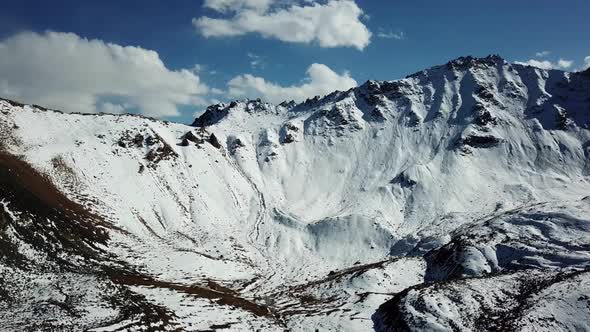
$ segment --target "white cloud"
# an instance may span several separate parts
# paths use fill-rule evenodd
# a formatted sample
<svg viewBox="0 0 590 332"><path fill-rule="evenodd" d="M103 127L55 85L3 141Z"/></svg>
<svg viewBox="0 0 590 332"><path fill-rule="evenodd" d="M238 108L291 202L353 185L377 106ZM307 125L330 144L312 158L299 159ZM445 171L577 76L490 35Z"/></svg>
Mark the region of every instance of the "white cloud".
<svg viewBox="0 0 590 332"><path fill-rule="evenodd" d="M108 102L104 102L99 105L98 110L98 111L104 113L116 114L120 114L125 113L128 109L132 107L131 105L127 104L119 104Z"/></svg>
<svg viewBox="0 0 590 332"><path fill-rule="evenodd" d="M393 32L391 31L387 32L383 31L381 31L376 35L380 38L391 39L401 40L405 39L405 33L402 31Z"/></svg>
<svg viewBox="0 0 590 332"><path fill-rule="evenodd" d="M322 47L354 47L360 50L364 49L370 42L371 33L368 29L359 19L364 13L353 0L331 0L324 4L316 2L309 2L305 5L295 5L270 11L265 11L246 9L236 11L235 15L229 18L218 18L202 17L193 19L193 25L204 37L228 37L244 35L250 33L257 33L266 38L274 38L285 42L304 43L316 42Z"/></svg>
<svg viewBox="0 0 590 332"><path fill-rule="evenodd" d="M293 100L300 102L308 98L318 95L325 95L337 90L347 90L353 87L357 86L357 82L346 73L338 74L325 65L315 63L310 66L307 71L307 77L302 84L298 85L284 87L272 82L268 82L264 78L258 77L248 74L238 76L232 79L228 84L228 93L230 97L237 98L247 97L250 98L260 98L273 103L279 103L283 101Z"/></svg>
<svg viewBox="0 0 590 332"><path fill-rule="evenodd" d="M515 64L527 65L535 67L546 70L556 69L561 70L565 70L571 67L574 62L570 60L560 59L555 63L548 60L539 61L539 60L532 59L524 62L516 61Z"/></svg>
<svg viewBox="0 0 590 332"><path fill-rule="evenodd" d="M544 51L542 51L535 53L536 58L537 57L545 57L551 54L551 52L546 50Z"/></svg>
<svg viewBox="0 0 590 332"><path fill-rule="evenodd" d="M195 64L192 69L192 72L196 74L198 74L204 71L205 70L205 66L200 64Z"/></svg>
<svg viewBox="0 0 590 332"><path fill-rule="evenodd" d="M217 74L217 71L210 69L209 65L199 64L194 64L192 68L189 70L192 72L196 75L201 77L199 78L202 78L202 76L215 75Z"/></svg>
<svg viewBox="0 0 590 332"><path fill-rule="evenodd" d="M259 68L260 67L264 67L265 65L264 59L260 56L252 53L247 53L247 56L250 60L250 64L253 69Z"/></svg>
<svg viewBox="0 0 590 332"><path fill-rule="evenodd" d="M267 10L271 4L272 4L273 0L205 0L204 4L203 6L220 12L224 12L237 11L244 9L249 9L258 11L263 12Z"/></svg>
<svg viewBox="0 0 590 332"><path fill-rule="evenodd" d="M554 68L554 64L547 60L545 61L540 61L532 59L524 62L518 61L515 62L516 64L527 65L547 70Z"/></svg>
<svg viewBox="0 0 590 332"><path fill-rule="evenodd" d="M559 59L557 64L558 68L566 69L570 68L573 64L574 62L570 60L560 59Z"/></svg>
<svg viewBox="0 0 590 332"><path fill-rule="evenodd" d="M590 68L590 56L588 56L584 58L584 64L582 70L585 70Z"/></svg>
<svg viewBox="0 0 590 332"><path fill-rule="evenodd" d="M18 34L0 41L0 95L29 103L34 103L66 111L91 112L107 111L112 112L122 112L130 108L136 108L146 115L155 116L178 116L178 105L199 105L205 103L204 97L208 89L191 70L169 70L159 57L158 53L138 47L122 46L97 40L89 40L70 33L47 32L42 34L28 32Z"/></svg>

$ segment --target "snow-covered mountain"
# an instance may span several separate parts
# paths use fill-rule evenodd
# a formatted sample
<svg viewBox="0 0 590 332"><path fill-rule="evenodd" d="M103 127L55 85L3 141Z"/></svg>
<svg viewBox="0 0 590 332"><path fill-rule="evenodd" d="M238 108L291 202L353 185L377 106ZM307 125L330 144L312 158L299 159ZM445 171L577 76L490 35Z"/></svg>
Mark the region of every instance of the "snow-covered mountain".
<svg viewBox="0 0 590 332"><path fill-rule="evenodd" d="M0 99L0 326L2 330L91 330L281 331L514 330L590 330L590 300L590 72L570 73L511 64L496 56L460 58L396 81L369 81L360 87L300 103L286 102L275 106L256 99L212 106L190 126L131 115L68 114Z"/></svg>

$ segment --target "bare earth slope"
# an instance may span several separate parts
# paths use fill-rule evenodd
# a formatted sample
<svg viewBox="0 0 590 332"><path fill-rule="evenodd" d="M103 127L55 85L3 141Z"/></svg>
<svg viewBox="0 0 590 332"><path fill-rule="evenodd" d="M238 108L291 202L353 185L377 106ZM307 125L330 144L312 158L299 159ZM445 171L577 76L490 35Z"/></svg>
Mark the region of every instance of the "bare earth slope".
<svg viewBox="0 0 590 332"><path fill-rule="evenodd" d="M590 266L590 72L568 73L510 64L496 56L481 58L461 58L396 81L370 81L357 88L300 103L273 105L256 100L213 105L190 126L129 115L66 114L0 99L0 330L42 329L107 331L214 330L312 331L407 330L584 330L589 328L588 270Z"/></svg>

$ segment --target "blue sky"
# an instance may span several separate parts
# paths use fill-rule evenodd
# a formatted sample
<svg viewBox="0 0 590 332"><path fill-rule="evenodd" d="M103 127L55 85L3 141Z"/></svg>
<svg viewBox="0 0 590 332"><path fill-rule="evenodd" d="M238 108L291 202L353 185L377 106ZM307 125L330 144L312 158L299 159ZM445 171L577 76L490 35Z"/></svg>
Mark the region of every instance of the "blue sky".
<svg viewBox="0 0 590 332"><path fill-rule="evenodd" d="M3 0L0 6L0 40L10 52L0 56L26 59L4 64L8 67L33 71L25 76L35 77L37 70L53 82L61 80L56 73L45 73L40 64L29 65L26 54L32 53L25 45L30 40L40 44L53 39L45 35L45 31L72 33L82 40L89 39L123 46L137 46L142 50L155 52L170 74L177 74L183 69L190 70L200 83L183 85L188 78L171 77L180 81L172 86L145 87L140 92L125 84L119 87L120 91L130 90L129 95L103 87L87 86L80 96L74 96L82 109L140 112L186 122L209 102L257 96L274 101L286 97L302 98L316 91L320 94L327 88L321 84L345 88L354 81L360 84L368 79L393 80L463 55L485 56L492 53L499 54L509 61L538 61L539 65L571 70L583 68L585 57L590 55L588 43L590 2L581 0L557 1L452 1L300 0L210 0L206 3L197 0L91 1L77 1ZM281 24L282 17L273 14L284 10L289 16L291 6L322 9L322 15L351 15L358 24L351 27L339 27L348 20L323 24L326 16L305 26L318 24L317 31L293 41L296 31L281 31L289 22ZM0 92L11 97L20 97L25 102L45 102L53 106L67 105L69 95L50 94L40 87L22 92L31 82L15 83L19 76L7 69L3 71L0 59ZM63 69L71 72L69 82L93 78L81 63L78 69L70 59ZM307 82L314 81L307 69L322 77L331 71L336 75L331 80L301 88ZM204 18L219 19L211 24L232 24L231 33L216 26L194 23ZM259 18L240 25L234 19L246 11ZM116 71L144 82L141 68L126 74L126 65ZM111 62L87 53L88 66L98 63L109 67ZM138 100L149 94L150 103L169 111L147 110L146 104ZM47 46L54 53L60 53L66 40ZM152 92L162 88L168 95L165 100L157 100ZM23 36L20 44L13 39L24 32L37 33L36 38ZM270 27L259 27L257 22L269 18ZM55 68L61 65L59 58L47 62ZM149 72L144 81L157 80L156 74ZM330 3L348 3L349 7L330 6ZM235 90L230 94L228 83L233 79ZM33 53L45 54L40 45ZM188 101L183 94L199 96ZM364 38L363 28L371 34L370 38ZM38 55L36 62L44 62L43 55ZM118 80L116 75L99 78ZM72 90L81 83L64 87ZM324 65L310 70L312 64ZM207 28L214 34L207 36ZM82 41L68 40L75 44Z"/></svg>

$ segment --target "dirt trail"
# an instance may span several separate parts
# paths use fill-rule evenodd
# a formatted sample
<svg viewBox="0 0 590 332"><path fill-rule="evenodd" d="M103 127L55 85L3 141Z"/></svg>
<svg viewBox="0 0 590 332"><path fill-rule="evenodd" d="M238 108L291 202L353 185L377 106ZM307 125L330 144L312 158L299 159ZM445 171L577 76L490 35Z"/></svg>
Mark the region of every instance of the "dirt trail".
<svg viewBox="0 0 590 332"><path fill-rule="evenodd" d="M278 322L279 318L270 307L264 305L258 304L251 300L240 297L237 292L209 281L208 287L193 285L187 285L157 280L149 276L125 274L115 274L110 276L111 280L118 284L129 286L139 286L159 288L163 288L192 295L201 298L209 299L220 305L225 305L235 307L251 313L259 317L265 317Z"/></svg>

